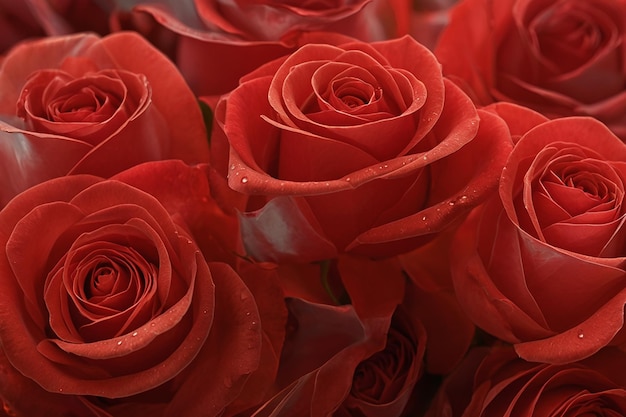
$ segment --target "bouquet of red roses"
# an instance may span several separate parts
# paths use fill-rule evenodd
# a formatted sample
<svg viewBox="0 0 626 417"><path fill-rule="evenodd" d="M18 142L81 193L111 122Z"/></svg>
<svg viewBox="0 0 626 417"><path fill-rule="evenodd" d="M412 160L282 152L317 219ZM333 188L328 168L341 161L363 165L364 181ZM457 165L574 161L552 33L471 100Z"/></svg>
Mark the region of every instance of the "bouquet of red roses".
<svg viewBox="0 0 626 417"><path fill-rule="evenodd" d="M626 293L626 2L622 0L461 0L457 1L359 0L328 1L220 0L147 1L29 0L18 4L0 0L0 313L0 416L134 417L140 415L194 417L498 417L626 415L626 331L623 324Z"/></svg>

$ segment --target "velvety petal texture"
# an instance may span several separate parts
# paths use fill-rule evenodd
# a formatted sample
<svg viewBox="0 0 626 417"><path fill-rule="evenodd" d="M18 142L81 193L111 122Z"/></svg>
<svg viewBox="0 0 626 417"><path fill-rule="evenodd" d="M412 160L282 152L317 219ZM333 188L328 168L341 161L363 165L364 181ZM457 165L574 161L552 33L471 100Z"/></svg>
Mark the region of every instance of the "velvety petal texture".
<svg viewBox="0 0 626 417"><path fill-rule="evenodd" d="M625 232L624 183L626 176L626 146L603 124L593 119L572 117L542 122L521 136L509 158L500 178L499 195L471 214L454 239L453 277L458 299L477 325L499 338L514 344L519 355L529 360L553 363L567 363L587 357L614 341L623 329L626 294L624 283ZM536 116L519 107L516 121L526 114L533 120Z"/></svg>
<svg viewBox="0 0 626 417"><path fill-rule="evenodd" d="M491 349L476 349L444 384L426 415L428 417L527 417L540 415L561 416L621 416L626 412L626 387L624 377L617 369L622 369L626 358L623 351L615 349L604 350L589 360L563 365L556 365L527 362L517 357L513 349L500 347Z"/></svg>
<svg viewBox="0 0 626 417"><path fill-rule="evenodd" d="M609 0L580 1L576 0L549 1L545 0L508 0L495 2L487 0L465 0L458 3L451 12L450 22L443 31L435 51L443 66L444 73L458 83L480 104L507 101L527 106L551 118L576 115L596 117L605 123L622 139L626 139L626 126L623 116L626 106L626 97L623 87L626 77L624 34L626 30L626 2Z"/></svg>
<svg viewBox="0 0 626 417"><path fill-rule="evenodd" d="M467 96L455 85L442 77L439 63L428 49L408 37L378 43L308 44L289 56L265 65L242 79L241 85L218 104L212 144L217 150L212 156L214 165L221 168L231 188L248 195L258 195L268 202L249 206L244 216L244 240L254 258L274 261L289 258L324 259L345 251L381 257L408 251L447 227L495 189L500 170L512 146L506 125L494 114L477 111Z"/></svg>
<svg viewBox="0 0 626 417"><path fill-rule="evenodd" d="M212 250L203 238L196 242L194 235L205 235L207 228L194 222L200 216L215 220L205 170L176 161L144 163L107 180L87 175L74 175L46 181L16 196L0 213L0 239L5 253L0 259L3 297L0 303L0 341L15 378L26 390L37 392L30 386L34 383L49 392L54 407L72 407L86 416L132 416L149 409L157 415L175 414L185 416L235 414L263 400L276 375L284 335L286 311L274 270L247 263L239 265L207 260L202 252ZM0 398L17 413L29 409L13 389L0 392Z"/></svg>
<svg viewBox="0 0 626 417"><path fill-rule="evenodd" d="M6 55L0 68L0 142L1 180L0 205L4 205L17 193L44 180L69 174L84 173L102 176L109 176L142 162L166 159L181 159L189 163L207 162L208 158L208 145L205 125L197 101L175 66L161 53L140 36L128 31L101 38L90 33L46 38L21 44Z"/></svg>

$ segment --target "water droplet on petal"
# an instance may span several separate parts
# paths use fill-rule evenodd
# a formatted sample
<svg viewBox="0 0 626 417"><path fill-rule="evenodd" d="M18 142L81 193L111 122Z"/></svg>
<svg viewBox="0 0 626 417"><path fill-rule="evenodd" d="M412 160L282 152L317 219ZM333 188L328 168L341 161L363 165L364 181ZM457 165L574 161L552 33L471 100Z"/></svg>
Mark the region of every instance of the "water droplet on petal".
<svg viewBox="0 0 626 417"><path fill-rule="evenodd" d="M349 178L348 176L345 180L346 182L350 182L351 180L350 176Z"/></svg>
<svg viewBox="0 0 626 417"><path fill-rule="evenodd" d="M582 330L579 330L578 333L578 337L579 339L583 339L584 338L584 334Z"/></svg>
<svg viewBox="0 0 626 417"><path fill-rule="evenodd" d="M208 310L204 309L206 310L203 310L203 314L208 314Z"/></svg>
<svg viewBox="0 0 626 417"><path fill-rule="evenodd" d="M425 216L423 216L422 219L424 221L426 221L427 217Z"/></svg>
<svg viewBox="0 0 626 417"><path fill-rule="evenodd" d="M248 182L248 178L244 176L244 177L241 178L241 182L242 184L246 184Z"/></svg>
<svg viewBox="0 0 626 417"><path fill-rule="evenodd" d="M231 164L230 167L231 170L235 170L236 167L235 164Z"/></svg>
<svg viewBox="0 0 626 417"><path fill-rule="evenodd" d="M454 201L450 201L448 204L451 206L455 205L455 202Z"/></svg>
<svg viewBox="0 0 626 417"><path fill-rule="evenodd" d="M123 341L121 340L120 339L117 343L118 346L122 345Z"/></svg>
<svg viewBox="0 0 626 417"><path fill-rule="evenodd" d="M138 332L136 331L132 333L132 336L135 337L138 335Z"/></svg>

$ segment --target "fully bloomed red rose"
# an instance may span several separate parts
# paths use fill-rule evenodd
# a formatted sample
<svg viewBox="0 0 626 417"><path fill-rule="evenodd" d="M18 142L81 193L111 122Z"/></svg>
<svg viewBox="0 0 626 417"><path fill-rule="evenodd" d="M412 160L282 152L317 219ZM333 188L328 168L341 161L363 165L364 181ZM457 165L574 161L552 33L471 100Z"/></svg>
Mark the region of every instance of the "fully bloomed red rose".
<svg viewBox="0 0 626 417"><path fill-rule="evenodd" d="M189 163L204 162L209 158L205 124L195 97L174 65L139 35L128 32L101 38L87 33L62 37L50 37L20 45L7 54L0 69L0 206L4 205L11 197L30 186L51 178L69 174L86 173L107 177L141 162L165 159L181 159Z"/></svg>
<svg viewBox="0 0 626 417"><path fill-rule="evenodd" d="M463 86L477 102L484 105L499 101L508 101L527 106L551 118L560 116L581 115L593 116L603 121L622 139L626 139L626 93L623 88L626 81L626 67L623 57L626 52L624 38L626 34L626 3L622 0L505 0L501 1L479 0L463 0L453 9L450 21L440 39L435 53L442 63L445 74Z"/></svg>
<svg viewBox="0 0 626 417"><path fill-rule="evenodd" d="M262 401L276 374L286 318L282 292L272 282L272 272L244 265L236 271L224 262L204 260L207 247L198 245L193 235L205 229L189 221L202 212L211 219L214 204L210 198L206 176L201 167L190 167L178 161L143 163L108 180L86 175L72 175L43 182L18 195L0 213L1 274L0 337L3 352L0 356L0 399L12 415L25 415L136 416L147 412L156 416L234 415Z"/></svg>
<svg viewBox="0 0 626 417"><path fill-rule="evenodd" d="M216 95L226 93L236 87L239 78L266 62L291 52L308 40L306 34L312 32L333 32L368 41L381 40L406 34L409 26L410 6L408 0L333 0L318 2L299 1L255 0L234 1L218 0L188 0L163 4L135 0L121 2L120 10L140 14L147 14L179 36L179 41L176 62L197 95Z"/></svg>
<svg viewBox="0 0 626 417"><path fill-rule="evenodd" d="M227 177L231 188L251 196L242 224L246 248L251 256L264 260L290 259L300 261L332 258L336 253L347 251L382 256L408 251L453 223L495 189L500 170L512 146L506 126L493 114L476 110L469 98L455 85L442 77L439 64L429 50L409 37L376 43L351 42L337 46L325 44L307 44L291 55L272 62L247 75L238 87L218 104L212 142L213 165Z"/></svg>
<svg viewBox="0 0 626 417"><path fill-rule="evenodd" d="M608 349L585 361L564 365L555 365L527 362L519 358L512 348L498 348L473 351L459 368L444 384L428 412L426 417L520 417L543 416L565 417L572 416L621 416L626 414L626 382L623 371L626 361L625 352L615 349Z"/></svg>
<svg viewBox="0 0 626 417"><path fill-rule="evenodd" d="M501 104L495 109L511 122L514 138L524 129L502 173L498 195L470 215L456 237L453 257L453 276L457 297L475 323L498 338L514 344L518 355L529 360L556 363L572 362L590 356L606 345L620 343L624 330L626 235L626 145L603 124L592 118L570 117L550 121L529 110Z"/></svg>

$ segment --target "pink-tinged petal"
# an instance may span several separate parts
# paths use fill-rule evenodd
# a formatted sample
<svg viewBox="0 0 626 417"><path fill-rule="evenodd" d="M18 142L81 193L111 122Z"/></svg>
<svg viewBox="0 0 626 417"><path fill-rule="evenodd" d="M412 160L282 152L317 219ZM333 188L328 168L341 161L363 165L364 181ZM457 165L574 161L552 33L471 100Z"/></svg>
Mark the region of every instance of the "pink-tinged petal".
<svg viewBox="0 0 626 417"><path fill-rule="evenodd" d="M0 207L6 205L8 201L20 192L52 177L59 177L67 174L76 163L90 150L90 146L82 142L54 135L32 133L0 122L0 151L0 157L4 161L0 170L2 174L2 185L0 193Z"/></svg>
<svg viewBox="0 0 626 417"><path fill-rule="evenodd" d="M289 197L281 197L270 200L263 208L256 211L240 215L241 231L247 254L258 260L271 261L290 259L300 262L308 260L327 259L332 258L337 254L337 249L323 234L310 210L306 207L306 203Z"/></svg>

